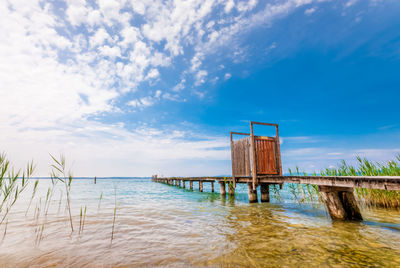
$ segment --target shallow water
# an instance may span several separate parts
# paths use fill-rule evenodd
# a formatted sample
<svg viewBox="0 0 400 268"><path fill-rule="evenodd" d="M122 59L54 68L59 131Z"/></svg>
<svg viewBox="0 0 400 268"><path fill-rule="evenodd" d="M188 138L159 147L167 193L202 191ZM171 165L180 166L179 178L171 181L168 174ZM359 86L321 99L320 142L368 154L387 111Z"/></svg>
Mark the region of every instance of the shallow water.
<svg viewBox="0 0 400 268"><path fill-rule="evenodd" d="M55 189L47 215L44 210L47 189L51 181L47 179L40 179L39 189L26 216L25 215L33 189L27 189L10 212L5 237L4 232L6 224L0 225L0 235L3 239L0 246L0 267L40 267L47 266L102 267L118 266L123 267L141 266L184 267L192 266L227 267L303 266L309 267L378 266L400 267L400 212L395 210L362 208L362 213L365 221L361 223L347 222L331 222L322 204L314 203L298 203L284 190L280 199L272 199L270 203L248 204L246 187L239 185L235 199L221 198L218 193L210 193L210 184L204 183L205 188L203 193L152 182L148 179L97 179L97 185L88 179L75 179L72 183L71 196L74 232L72 232L66 207L65 188L59 183ZM87 213L83 226L83 231L79 232L80 222L80 208L87 206ZM117 208L115 222L114 237L111 241L115 200ZM193 185L198 189L197 183Z"/></svg>

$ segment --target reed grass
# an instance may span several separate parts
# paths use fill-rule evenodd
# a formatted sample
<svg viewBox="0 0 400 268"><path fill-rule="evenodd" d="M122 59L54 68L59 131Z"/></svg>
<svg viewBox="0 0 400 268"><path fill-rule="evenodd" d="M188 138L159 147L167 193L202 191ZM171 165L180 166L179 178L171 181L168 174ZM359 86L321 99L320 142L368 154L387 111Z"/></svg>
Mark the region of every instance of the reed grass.
<svg viewBox="0 0 400 268"><path fill-rule="evenodd" d="M114 202L115 200L114 205L113 222L112 227L111 240L111 244L114 238L114 232L116 216L117 208L117 190L115 185L114 190L114 198L115 196L114 200Z"/></svg>
<svg viewBox="0 0 400 268"><path fill-rule="evenodd" d="M391 160L385 163L375 162L369 160L365 158L357 157L356 156L357 166L350 165L345 161L343 159L337 168L328 168L320 172L322 176L400 176L400 154L396 155L394 160ZM355 188L355 194L358 200L368 205L390 208L400 208L400 191L381 190L375 189Z"/></svg>
<svg viewBox="0 0 400 268"><path fill-rule="evenodd" d="M18 199L21 193L25 190L34 171L35 167L33 161L27 164L26 169L21 172L21 170L15 171L13 167L11 167L10 162L7 158L6 153L1 153L0 156L0 219L0 226L5 221L11 209ZM22 177L21 184L18 184L17 178Z"/></svg>
<svg viewBox="0 0 400 268"><path fill-rule="evenodd" d="M369 160L358 156L356 158L356 165L350 165L344 159L335 168L325 168L319 172L319 176L400 176L400 154L396 155L394 160L391 160L385 163L375 162ZM400 208L400 191L381 190L375 189L355 188L355 195L358 201L370 206L374 206L390 208ZM288 184L289 190L295 200L300 202L309 201L314 201L319 200L319 195L318 186L314 185ZM294 170L288 169L290 175L300 176L307 175L305 172L300 171L298 167ZM311 175L318 175L314 171Z"/></svg>
<svg viewBox="0 0 400 268"><path fill-rule="evenodd" d="M52 169L51 174L51 179L58 180L62 182L65 186L66 193L67 207L69 215L71 231L72 232L74 231L72 218L71 207L70 195L71 185L73 178L71 171L68 171L68 176L67 174L66 163L64 155L60 155L60 159L59 160L52 155L50 153L50 155L54 162L55 163L51 165Z"/></svg>

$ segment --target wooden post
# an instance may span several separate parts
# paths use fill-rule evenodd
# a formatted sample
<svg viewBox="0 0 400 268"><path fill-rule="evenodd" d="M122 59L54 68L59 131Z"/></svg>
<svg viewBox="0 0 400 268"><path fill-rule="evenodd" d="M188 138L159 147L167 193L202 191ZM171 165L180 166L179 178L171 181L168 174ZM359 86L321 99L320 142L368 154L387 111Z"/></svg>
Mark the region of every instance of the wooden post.
<svg viewBox="0 0 400 268"><path fill-rule="evenodd" d="M261 202L268 202L270 201L269 190L269 184L265 183L261 183L260 191L261 193Z"/></svg>
<svg viewBox="0 0 400 268"><path fill-rule="evenodd" d="M178 187L181 187L181 180L178 180Z"/></svg>
<svg viewBox="0 0 400 268"><path fill-rule="evenodd" d="M330 215L333 220L349 220L362 221L362 216L360 210L355 200L353 193L354 189L349 187L320 186L319 186L319 190L322 198Z"/></svg>
<svg viewBox="0 0 400 268"><path fill-rule="evenodd" d="M230 196L234 196L235 194L235 189L233 183L228 183L228 195Z"/></svg>
<svg viewBox="0 0 400 268"><path fill-rule="evenodd" d="M224 197L226 196L226 191L225 182L223 181L219 181L220 187L220 195Z"/></svg>
<svg viewBox="0 0 400 268"><path fill-rule="evenodd" d="M234 169L234 149L233 136L231 131L230 133L231 149L231 158L232 174L232 178L235 189L236 187L236 181Z"/></svg>
<svg viewBox="0 0 400 268"><path fill-rule="evenodd" d="M214 182L211 182L211 191L214 192Z"/></svg>
<svg viewBox="0 0 400 268"><path fill-rule="evenodd" d="M183 179L183 188L185 188L185 181Z"/></svg>
<svg viewBox="0 0 400 268"><path fill-rule="evenodd" d="M280 153L280 145L279 134L278 125L276 125L276 157L277 165L276 165L280 176L281 175L283 174L282 171L281 154Z"/></svg>
<svg viewBox="0 0 400 268"><path fill-rule="evenodd" d="M190 181L190 190L193 190L193 181Z"/></svg>
<svg viewBox="0 0 400 268"><path fill-rule="evenodd" d="M253 128L253 122L250 122L251 134L250 132L251 146L251 151L252 157L251 161L252 177L252 189L256 191L257 183L257 166L256 155L255 140Z"/></svg>
<svg viewBox="0 0 400 268"><path fill-rule="evenodd" d="M199 191L202 192L203 192L203 182L201 181L199 181Z"/></svg>
<svg viewBox="0 0 400 268"><path fill-rule="evenodd" d="M257 194L257 190L254 190L253 187L252 183L249 182L247 183L248 187L248 191L249 203L257 203L258 201Z"/></svg>

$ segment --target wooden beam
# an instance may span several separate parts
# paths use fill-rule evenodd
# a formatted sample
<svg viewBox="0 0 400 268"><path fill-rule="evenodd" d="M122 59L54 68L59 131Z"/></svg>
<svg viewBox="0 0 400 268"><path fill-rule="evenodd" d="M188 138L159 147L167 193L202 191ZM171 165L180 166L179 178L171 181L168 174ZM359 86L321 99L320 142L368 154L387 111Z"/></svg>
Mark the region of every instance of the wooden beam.
<svg viewBox="0 0 400 268"><path fill-rule="evenodd" d="M252 157L251 161L252 177L252 184L253 190L256 190L257 184L257 166L256 153L254 136L253 127L253 122L250 122L251 134L250 132L251 146L251 151Z"/></svg>

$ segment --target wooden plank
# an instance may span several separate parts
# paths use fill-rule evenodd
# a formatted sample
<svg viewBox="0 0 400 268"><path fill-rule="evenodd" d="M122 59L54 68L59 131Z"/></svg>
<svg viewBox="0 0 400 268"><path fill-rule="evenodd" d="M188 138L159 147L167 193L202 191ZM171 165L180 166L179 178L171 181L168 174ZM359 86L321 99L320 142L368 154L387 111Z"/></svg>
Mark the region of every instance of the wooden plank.
<svg viewBox="0 0 400 268"><path fill-rule="evenodd" d="M257 170L256 155L255 140L253 128L253 122L250 122L251 133L250 136L252 161L251 160L252 166L251 165L252 171L252 189L255 190L256 190L257 184Z"/></svg>
<svg viewBox="0 0 400 268"><path fill-rule="evenodd" d="M277 164L278 173L279 175L283 175L282 170L281 156L280 149L280 144L279 131L278 127L280 126L276 125L276 148Z"/></svg>
<svg viewBox="0 0 400 268"><path fill-rule="evenodd" d="M352 188L356 187L363 188L387 190L400 190L400 176L292 176L270 175L257 176L260 183L267 183L274 184L289 183L312 184L322 186L351 187ZM180 179L192 182L195 181L210 182L219 181L217 182L231 181L232 177L189 177L181 178L177 177L171 178L161 178L161 177L156 180L172 184L173 180ZM248 176L246 177L236 177L237 183L252 183L252 177Z"/></svg>

